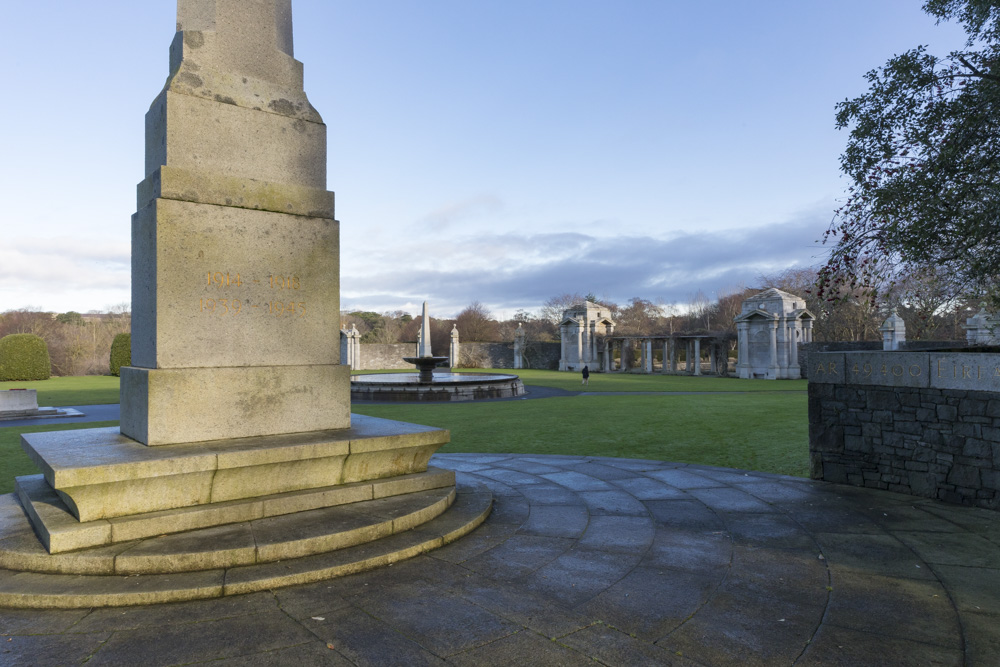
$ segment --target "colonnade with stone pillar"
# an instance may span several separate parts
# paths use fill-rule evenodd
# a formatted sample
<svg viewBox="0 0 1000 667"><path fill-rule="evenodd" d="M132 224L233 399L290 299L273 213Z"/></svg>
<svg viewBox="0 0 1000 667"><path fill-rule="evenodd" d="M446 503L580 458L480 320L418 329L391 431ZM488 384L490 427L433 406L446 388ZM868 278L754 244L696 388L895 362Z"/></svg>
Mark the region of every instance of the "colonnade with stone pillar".
<svg viewBox="0 0 1000 667"><path fill-rule="evenodd" d="M610 337L603 341L604 351L602 369L606 372L629 372L652 373L656 372L655 355L656 351L661 351L661 364L658 372L664 374L687 374L698 376L703 375L701 361L703 352L708 351L709 373L715 375L728 375L727 349L731 338L724 335L694 335L674 334L669 336ZM629 356L629 350L638 357L638 367L630 368L622 361ZM684 349L684 369L679 369L679 349Z"/></svg>
<svg viewBox="0 0 1000 667"><path fill-rule="evenodd" d="M341 364L347 366L352 370L359 370L361 366L361 346L360 342L361 334L353 323L350 330L340 330L340 337Z"/></svg>

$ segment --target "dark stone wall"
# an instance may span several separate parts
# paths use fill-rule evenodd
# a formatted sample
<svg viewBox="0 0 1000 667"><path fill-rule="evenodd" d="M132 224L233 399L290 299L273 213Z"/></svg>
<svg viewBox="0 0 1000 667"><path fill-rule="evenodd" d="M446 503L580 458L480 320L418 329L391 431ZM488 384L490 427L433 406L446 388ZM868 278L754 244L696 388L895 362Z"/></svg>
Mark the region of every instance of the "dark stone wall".
<svg viewBox="0 0 1000 667"><path fill-rule="evenodd" d="M460 342L460 366L466 368L485 368L512 369L514 360L513 343L468 343ZM547 370L557 370L561 351L561 342L533 342L527 344L524 356L527 368Z"/></svg>
<svg viewBox="0 0 1000 667"><path fill-rule="evenodd" d="M359 370L403 369L414 370L414 366L403 361L403 356L415 356L417 352L417 343L398 343L394 344L360 344L360 359Z"/></svg>
<svg viewBox="0 0 1000 667"><path fill-rule="evenodd" d="M811 477L832 482L880 489L992 509L1000 509L1000 394L991 386L989 390L919 386L881 386L852 379L851 368L858 357L847 353L840 382L811 381L808 388ZM1000 362L965 367L953 365L954 354L930 359L927 385L947 381L955 384L967 370L966 383L975 386L994 385L993 378L979 377L986 369L991 377L1000 367ZM896 353L886 359L899 361L904 353ZM864 355L861 362L880 361Z"/></svg>

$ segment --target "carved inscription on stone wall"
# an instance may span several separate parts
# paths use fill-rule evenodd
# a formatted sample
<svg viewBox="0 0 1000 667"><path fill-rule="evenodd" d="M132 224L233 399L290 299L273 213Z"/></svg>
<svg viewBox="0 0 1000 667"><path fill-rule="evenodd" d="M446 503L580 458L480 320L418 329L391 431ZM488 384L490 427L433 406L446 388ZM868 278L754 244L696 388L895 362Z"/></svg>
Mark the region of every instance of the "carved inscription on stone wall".
<svg viewBox="0 0 1000 667"><path fill-rule="evenodd" d="M904 387L927 387L983 391L1000 391L1000 354L974 353L896 352L843 352L839 353L817 353L810 356L809 378L811 382L822 383L872 385Z"/></svg>
<svg viewBox="0 0 1000 667"><path fill-rule="evenodd" d="M209 295L199 299L197 308L200 313L217 317L237 317L256 314L279 318L305 318L308 311L308 304L304 301L295 299L297 292L303 289L302 281L298 275L273 274L257 277L236 272L207 271L204 283Z"/></svg>

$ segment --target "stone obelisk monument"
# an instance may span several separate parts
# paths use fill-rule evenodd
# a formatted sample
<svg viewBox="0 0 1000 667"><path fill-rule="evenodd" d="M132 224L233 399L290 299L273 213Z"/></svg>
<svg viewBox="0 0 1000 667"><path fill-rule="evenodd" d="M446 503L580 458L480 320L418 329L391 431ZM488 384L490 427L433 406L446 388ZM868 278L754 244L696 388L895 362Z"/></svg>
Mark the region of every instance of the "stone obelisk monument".
<svg viewBox="0 0 1000 667"><path fill-rule="evenodd" d="M170 48L170 77L146 116L146 167L132 224L132 367L121 369L122 433L149 446L349 427L349 368L340 365L339 346L333 343L339 328L339 224L334 218L334 196L326 190L326 126L303 92L303 65L293 58L291 0L178 0L177 33Z"/></svg>
<svg viewBox="0 0 1000 667"><path fill-rule="evenodd" d="M492 497L485 489L459 488L453 471L428 469L429 457L450 439L446 430L350 414L349 370L339 359L339 246L332 194L326 190L326 128L303 91L302 65L292 57L291 0L178 0L177 33L170 49L170 76L147 114L145 171L132 224L133 319L132 366L121 368L121 427L23 434L22 446L42 473L15 478L17 497L0 495L0 606L81 607L140 604L236 594L356 572L407 558L442 545L470 531L489 514Z"/></svg>

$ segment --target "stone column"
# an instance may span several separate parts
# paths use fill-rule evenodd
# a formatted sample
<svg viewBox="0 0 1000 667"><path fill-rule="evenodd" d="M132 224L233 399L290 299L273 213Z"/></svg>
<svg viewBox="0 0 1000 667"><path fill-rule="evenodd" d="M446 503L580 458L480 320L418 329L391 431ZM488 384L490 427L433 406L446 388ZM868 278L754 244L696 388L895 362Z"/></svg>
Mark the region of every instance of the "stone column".
<svg viewBox="0 0 1000 667"><path fill-rule="evenodd" d="M351 370L358 370L362 369L361 340L361 335L353 323L351 332L352 338L352 360L350 366Z"/></svg>
<svg viewBox="0 0 1000 667"><path fill-rule="evenodd" d="M458 367L460 362L460 350L459 333L457 329L457 324L455 324L450 334L449 361L449 365L452 369Z"/></svg>
<svg viewBox="0 0 1000 667"><path fill-rule="evenodd" d="M647 338L644 342L644 372L648 373L652 373L653 367L652 340Z"/></svg>
<svg viewBox="0 0 1000 667"><path fill-rule="evenodd" d="M696 338L694 340L694 376L700 376L701 372L700 347L700 339Z"/></svg>
<svg viewBox="0 0 1000 667"><path fill-rule="evenodd" d="M612 369L612 365L613 361L611 357L611 347L607 338L605 338L603 344L604 361L603 368L604 372L610 372Z"/></svg>
<svg viewBox="0 0 1000 667"><path fill-rule="evenodd" d="M341 363L353 369L353 361L352 357L353 353L353 349L350 342L348 330L340 330L340 353Z"/></svg>
<svg viewBox="0 0 1000 667"><path fill-rule="evenodd" d="M585 335L586 335L584 323L576 323L575 344L576 352L575 354L577 365L582 368L583 363Z"/></svg>
<svg viewBox="0 0 1000 667"><path fill-rule="evenodd" d="M121 369L121 434L150 446L350 427L349 367L341 363L339 346L330 345L329 336L340 322L339 224L334 217L334 195L326 189L326 127L304 92L302 66L293 56L290 0L183 0L178 3L177 31L170 49L170 76L147 112L144 179L137 188L137 210L132 220L132 366Z"/></svg>
<svg viewBox="0 0 1000 667"><path fill-rule="evenodd" d="M771 369L770 375L775 379L779 378L778 371L777 342L777 335L778 321L774 320L771 324L770 333L770 347Z"/></svg>
<svg viewBox="0 0 1000 667"><path fill-rule="evenodd" d="M569 332L569 324L564 324L560 326L560 332L561 354L559 364L559 371L566 371L568 366Z"/></svg>
<svg viewBox="0 0 1000 667"><path fill-rule="evenodd" d="M677 373L677 343L676 339L671 338L669 342L670 348L670 369L672 373Z"/></svg>
<svg viewBox="0 0 1000 667"><path fill-rule="evenodd" d="M664 339L662 343L662 359L661 374L667 374L669 370L669 343L670 339Z"/></svg>

